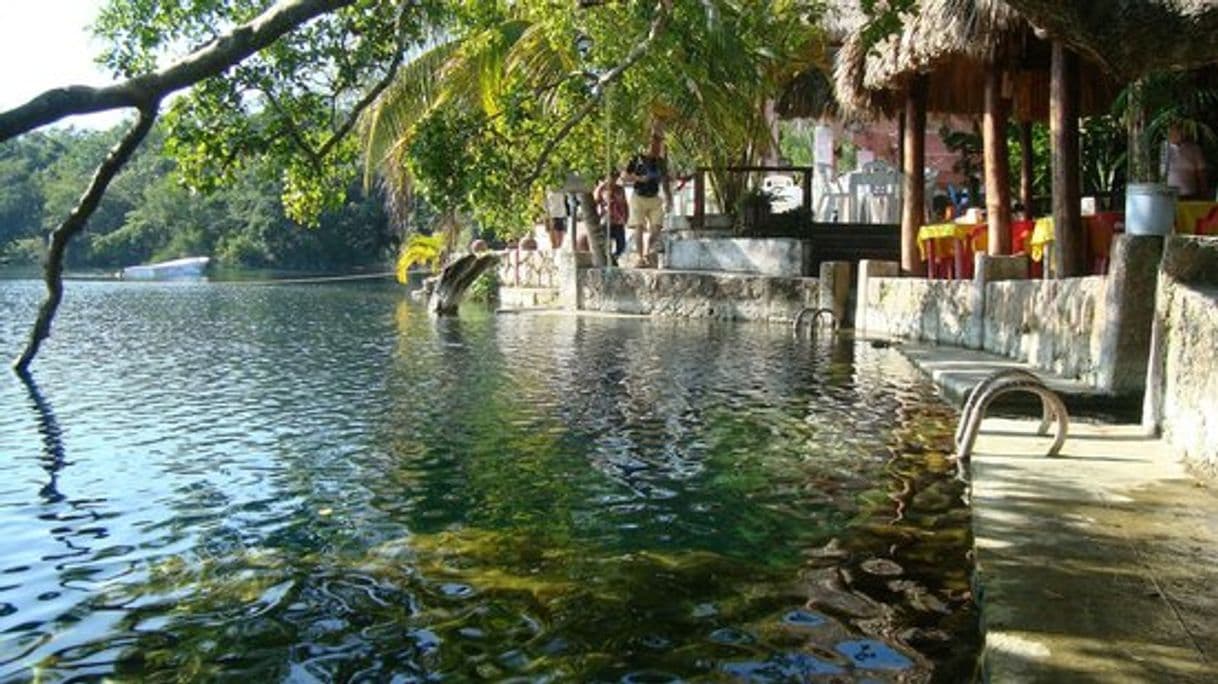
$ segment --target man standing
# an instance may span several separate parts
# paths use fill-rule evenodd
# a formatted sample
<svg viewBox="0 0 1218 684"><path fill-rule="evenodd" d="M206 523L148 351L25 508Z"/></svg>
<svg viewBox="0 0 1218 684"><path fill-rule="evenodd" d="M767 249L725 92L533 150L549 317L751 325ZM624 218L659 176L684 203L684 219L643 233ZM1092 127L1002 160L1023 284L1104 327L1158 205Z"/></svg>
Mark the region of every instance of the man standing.
<svg viewBox="0 0 1218 684"><path fill-rule="evenodd" d="M659 130L653 129L648 150L634 157L621 175L623 183L633 186L633 194L630 200L628 223L640 262L662 251L661 234L665 210L671 201L667 168L663 153L663 138ZM646 246L643 241L643 228L647 228ZM661 189L664 197L660 197Z"/></svg>

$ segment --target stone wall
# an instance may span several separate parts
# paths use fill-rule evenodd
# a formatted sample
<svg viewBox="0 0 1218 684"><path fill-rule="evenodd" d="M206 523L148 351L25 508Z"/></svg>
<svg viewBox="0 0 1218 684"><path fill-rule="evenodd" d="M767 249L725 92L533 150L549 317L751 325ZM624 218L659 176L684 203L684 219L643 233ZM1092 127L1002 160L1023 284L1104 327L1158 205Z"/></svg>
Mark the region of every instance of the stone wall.
<svg viewBox="0 0 1218 684"><path fill-rule="evenodd" d="M1101 275L1081 278L1042 280L1004 281L987 284L983 317L982 347L985 351L1025 361L1034 366L1070 378L1078 378L1095 383L1102 326L1096 324L1097 311L1103 308L1106 278Z"/></svg>
<svg viewBox="0 0 1218 684"><path fill-rule="evenodd" d="M976 346L979 336L973 313L972 282L959 280L932 280L913 278L869 277L867 281L867 293L859 295L860 305L856 314L856 325L868 335L887 336L961 346Z"/></svg>
<svg viewBox="0 0 1218 684"><path fill-rule="evenodd" d="M1027 281L1025 257L994 257L976 254L976 279L964 281L941 281L911 278L866 278L861 264L860 287L867 290L856 311L856 326L867 335L885 335L978 349L1029 363L1034 367L1087 382L1106 393L1125 396L1144 390L1159 264L1163 257L1162 238L1121 235L1112 244L1110 276ZM864 262L875 273L891 273L894 267Z"/></svg>
<svg viewBox="0 0 1218 684"><path fill-rule="evenodd" d="M781 278L753 275L638 269L607 268L603 269L581 269L579 273L580 308L593 311L657 316L749 320L792 321L803 308L819 306L819 281L814 278Z"/></svg>
<svg viewBox="0 0 1218 684"><path fill-rule="evenodd" d="M1168 239L1159 276L1150 365L1148 373L1144 424L1155 429L1191 463L1214 477L1218 477L1218 330L1218 238L1174 237Z"/></svg>

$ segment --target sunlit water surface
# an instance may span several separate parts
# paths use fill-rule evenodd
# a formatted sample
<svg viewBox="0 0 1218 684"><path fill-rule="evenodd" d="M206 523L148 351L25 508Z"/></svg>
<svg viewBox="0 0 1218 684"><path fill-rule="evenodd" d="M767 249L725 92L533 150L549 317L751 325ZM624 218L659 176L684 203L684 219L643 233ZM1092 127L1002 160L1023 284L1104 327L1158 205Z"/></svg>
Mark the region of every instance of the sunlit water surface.
<svg viewBox="0 0 1218 684"><path fill-rule="evenodd" d="M36 389L0 376L0 681L42 679L385 681L500 679L653 682L679 679L797 681L825 674L840 681L957 681L971 675L976 647L976 617L968 589L969 516L947 461L953 413L895 352L861 343L795 340L786 327L466 312L457 320L432 321L393 287L71 283L54 335L35 364ZM16 354L42 291L34 281L0 281L0 353Z"/></svg>

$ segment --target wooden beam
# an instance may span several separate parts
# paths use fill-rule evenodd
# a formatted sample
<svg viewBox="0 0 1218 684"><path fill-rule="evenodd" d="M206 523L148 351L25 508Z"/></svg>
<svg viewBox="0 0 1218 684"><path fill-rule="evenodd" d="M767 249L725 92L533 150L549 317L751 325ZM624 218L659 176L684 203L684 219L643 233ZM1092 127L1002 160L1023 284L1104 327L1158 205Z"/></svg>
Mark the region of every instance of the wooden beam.
<svg viewBox="0 0 1218 684"><path fill-rule="evenodd" d="M1034 167L1033 134L1033 125L1031 121L1023 121L1019 123L1020 160L1020 201L1024 208L1026 218L1030 219L1034 217L1033 197L1034 193L1033 183Z"/></svg>
<svg viewBox="0 0 1218 684"><path fill-rule="evenodd" d="M992 255L1004 255L1011 253L1010 208L1010 167L1006 136L1009 106L1002 94L1002 66L991 62L987 67L984 97L985 108L982 131L983 138L987 220L988 226L988 253Z"/></svg>
<svg viewBox="0 0 1218 684"><path fill-rule="evenodd" d="M1050 128L1053 186L1052 190L1053 216L1055 224L1054 260L1058 278L1082 275L1083 249L1084 245L1080 212L1081 193L1080 189L1079 118L1080 104L1079 64L1077 55L1060 42L1053 42L1050 94Z"/></svg>
<svg viewBox="0 0 1218 684"><path fill-rule="evenodd" d="M903 193L901 235L901 270L904 274L925 275L925 265L919 257L916 240L917 232L925 220L925 138L926 132L927 76L919 74L909 81L904 114L905 118L903 150Z"/></svg>

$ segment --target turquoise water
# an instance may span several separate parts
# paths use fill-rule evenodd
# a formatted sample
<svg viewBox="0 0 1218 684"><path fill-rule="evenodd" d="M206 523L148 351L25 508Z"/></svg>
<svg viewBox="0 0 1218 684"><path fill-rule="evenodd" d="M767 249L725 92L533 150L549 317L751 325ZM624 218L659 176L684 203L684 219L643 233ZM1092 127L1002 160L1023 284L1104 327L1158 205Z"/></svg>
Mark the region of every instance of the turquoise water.
<svg viewBox="0 0 1218 684"><path fill-rule="evenodd" d="M35 365L35 389L1 374L0 378L0 681L41 679L399 681L521 678L526 681L800 680L825 674L846 681L955 681L969 677L976 650L976 616L968 591L969 514L946 459L954 414L895 352L862 343L794 340L785 326L492 314L468 308L459 319L432 321L396 287L72 282L52 338ZM0 281L0 354L15 356L42 291L37 281Z"/></svg>

